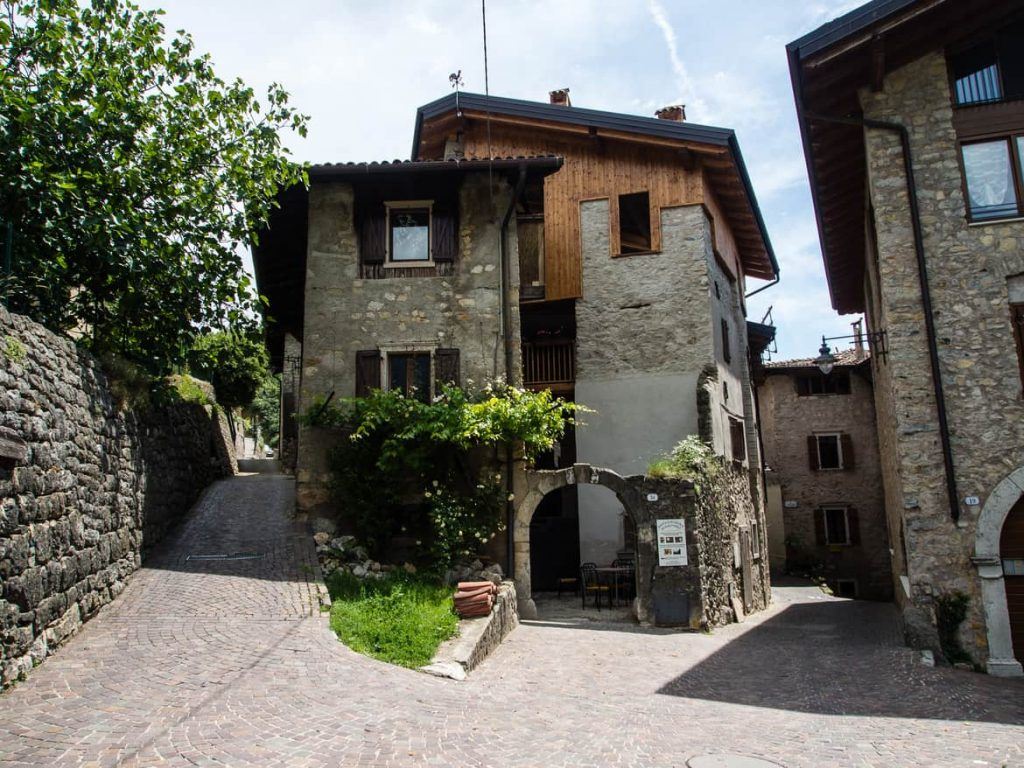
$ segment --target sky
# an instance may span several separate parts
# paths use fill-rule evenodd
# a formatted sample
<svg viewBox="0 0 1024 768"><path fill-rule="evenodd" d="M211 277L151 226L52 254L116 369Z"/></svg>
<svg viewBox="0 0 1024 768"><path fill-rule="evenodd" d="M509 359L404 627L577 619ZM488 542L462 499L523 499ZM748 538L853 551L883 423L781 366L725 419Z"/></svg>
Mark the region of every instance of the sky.
<svg viewBox="0 0 1024 768"><path fill-rule="evenodd" d="M846 335L855 317L835 315L830 306L785 55L785 44L861 4L860 0L486 0L489 93L544 102L553 88L569 87L574 106L651 116L658 107L684 102L689 122L735 129L781 269L781 283L748 300L748 318L759 322L770 307L777 330L777 360L816 355L822 335ZM163 8L168 29L191 32L198 50L209 53L222 79L239 77L258 90L277 81L291 94L291 103L311 118L308 138L285 137L296 159L315 163L409 158L416 107L450 93L449 74L461 69L465 91L485 92L481 3L477 0L215 0L141 0L142 7ZM761 281L750 281L748 291L761 286Z"/></svg>

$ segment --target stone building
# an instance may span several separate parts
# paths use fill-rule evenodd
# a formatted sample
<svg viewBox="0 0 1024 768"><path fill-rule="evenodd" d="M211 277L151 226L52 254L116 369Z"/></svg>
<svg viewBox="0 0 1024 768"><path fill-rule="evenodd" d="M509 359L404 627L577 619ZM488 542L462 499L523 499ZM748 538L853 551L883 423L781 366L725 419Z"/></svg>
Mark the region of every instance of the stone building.
<svg viewBox="0 0 1024 768"><path fill-rule="evenodd" d="M772 570L823 576L836 595L877 600L891 600L893 591L888 538L882 486L869 355L861 343L838 355L832 371L825 376L811 358L767 363L759 374L757 386L766 471L767 502L766 521L769 554Z"/></svg>
<svg viewBox="0 0 1024 768"><path fill-rule="evenodd" d="M1024 423L1022 325L1024 314L1024 74L1022 1L876 0L788 45L788 52L833 306L841 313L866 313L873 348L872 373L896 599L911 641L938 649L938 607L945 597L961 593L968 597L967 617L959 626L959 642L974 661L997 675L1020 675L1024 648Z"/></svg>
<svg viewBox="0 0 1024 768"><path fill-rule="evenodd" d="M268 347L282 375L282 457L296 472L299 507L310 511L329 503L325 457L332 437L321 430L288 422L321 397L350 397L372 388L404 388L428 397L435 381L480 385L499 377L536 389L548 389L595 409L541 466L557 470L581 461L628 475L645 472L649 462L691 434L699 434L748 478L753 505L735 518L732 535L748 571L768 578L763 545L761 464L749 361L771 329L758 326L755 342L749 342L744 303L749 279L776 279L777 267L733 131L686 124L681 108L654 119L463 93L425 105L417 114L412 161L390 163L315 165L310 170L310 187L285 190L254 255L258 285L270 302ZM636 529L615 494L600 487L574 484L554 490L541 504L518 556L533 560L533 588L543 589L588 561L604 564L635 550ZM507 541L506 566L513 560L513 541Z"/></svg>

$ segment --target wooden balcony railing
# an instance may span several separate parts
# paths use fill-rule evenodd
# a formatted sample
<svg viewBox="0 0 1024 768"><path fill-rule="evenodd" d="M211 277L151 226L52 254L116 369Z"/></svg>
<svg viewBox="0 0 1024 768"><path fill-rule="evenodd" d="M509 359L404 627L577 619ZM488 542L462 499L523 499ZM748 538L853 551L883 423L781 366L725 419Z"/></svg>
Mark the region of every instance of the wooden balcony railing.
<svg viewBox="0 0 1024 768"><path fill-rule="evenodd" d="M572 384L575 380L575 341L569 338L549 341L527 342L522 343L524 383L528 386L551 386L563 384Z"/></svg>

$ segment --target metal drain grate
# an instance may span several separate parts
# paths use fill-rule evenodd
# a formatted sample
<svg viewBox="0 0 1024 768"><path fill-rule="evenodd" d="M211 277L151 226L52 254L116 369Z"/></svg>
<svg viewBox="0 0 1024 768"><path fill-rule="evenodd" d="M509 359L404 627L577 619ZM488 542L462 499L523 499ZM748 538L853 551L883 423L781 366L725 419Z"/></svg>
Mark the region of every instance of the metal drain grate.
<svg viewBox="0 0 1024 768"><path fill-rule="evenodd" d="M222 554L189 554L186 558L186 562L191 561L232 561L261 559L263 555L259 553L251 552L238 552L240 553Z"/></svg>

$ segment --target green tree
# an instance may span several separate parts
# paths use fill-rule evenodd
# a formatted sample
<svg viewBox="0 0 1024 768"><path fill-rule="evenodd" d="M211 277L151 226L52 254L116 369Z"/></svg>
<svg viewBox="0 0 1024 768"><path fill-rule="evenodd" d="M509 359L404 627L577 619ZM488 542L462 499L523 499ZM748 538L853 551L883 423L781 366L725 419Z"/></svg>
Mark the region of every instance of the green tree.
<svg viewBox="0 0 1024 768"><path fill-rule="evenodd" d="M304 169L290 160L279 135L283 129L306 135L306 117L289 108L285 91L275 83L261 99L241 81L227 83L216 76L208 56L197 54L187 33L166 34L158 11L143 11L126 0L0 0L0 219L14 222L15 269L0 287L11 310L28 313L55 330L78 330L97 353L113 352L137 361L153 373L165 373L180 360L194 338L208 329L254 320L257 301L239 255L269 214L278 187L306 180Z"/></svg>
<svg viewBox="0 0 1024 768"><path fill-rule="evenodd" d="M188 354L188 362L191 372L201 378L208 380L214 387L218 404L228 408L247 407L252 403L267 375L269 361L263 344L255 338L231 331L220 331L200 337Z"/></svg>
<svg viewBox="0 0 1024 768"><path fill-rule="evenodd" d="M280 423L280 376L267 373L262 382L249 408L254 424L259 427L264 443L270 446L276 446L278 442Z"/></svg>

